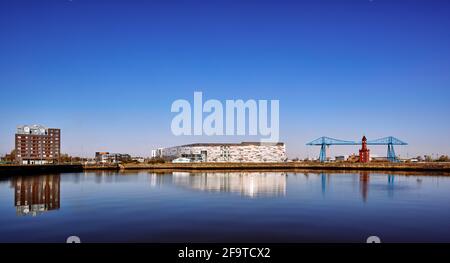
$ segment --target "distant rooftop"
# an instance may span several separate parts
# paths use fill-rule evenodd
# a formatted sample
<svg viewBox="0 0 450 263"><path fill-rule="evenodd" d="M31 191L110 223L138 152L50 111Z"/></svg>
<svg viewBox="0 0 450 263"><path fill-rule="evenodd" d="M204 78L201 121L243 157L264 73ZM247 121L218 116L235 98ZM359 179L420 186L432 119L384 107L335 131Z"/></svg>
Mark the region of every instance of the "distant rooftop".
<svg viewBox="0 0 450 263"><path fill-rule="evenodd" d="M18 126L17 129L16 133L19 134L30 134L41 135L45 135L47 132L48 128L42 125L21 125L23 126Z"/></svg>
<svg viewBox="0 0 450 263"><path fill-rule="evenodd" d="M199 143L189 144L178 146L179 147L193 147L212 146L249 146L253 145L254 146L258 146L270 144L271 143L252 142L243 142L239 143ZM274 144L277 146L284 146L284 144L283 142L279 142Z"/></svg>

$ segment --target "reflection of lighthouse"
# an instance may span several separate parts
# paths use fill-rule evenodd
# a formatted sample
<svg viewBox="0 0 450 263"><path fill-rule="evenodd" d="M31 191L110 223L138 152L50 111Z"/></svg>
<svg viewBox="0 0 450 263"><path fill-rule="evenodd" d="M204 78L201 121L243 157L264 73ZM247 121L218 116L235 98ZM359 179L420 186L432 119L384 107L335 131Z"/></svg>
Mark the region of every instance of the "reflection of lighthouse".
<svg viewBox="0 0 450 263"><path fill-rule="evenodd" d="M359 151L359 160L361 163L365 163L369 162L370 154L369 155L370 150L367 147L367 140L365 136L363 136L362 141L362 147Z"/></svg>
<svg viewBox="0 0 450 263"><path fill-rule="evenodd" d="M364 171L360 173L360 188L362 196L363 201L365 202L367 201L369 186L369 182L370 178L369 173Z"/></svg>

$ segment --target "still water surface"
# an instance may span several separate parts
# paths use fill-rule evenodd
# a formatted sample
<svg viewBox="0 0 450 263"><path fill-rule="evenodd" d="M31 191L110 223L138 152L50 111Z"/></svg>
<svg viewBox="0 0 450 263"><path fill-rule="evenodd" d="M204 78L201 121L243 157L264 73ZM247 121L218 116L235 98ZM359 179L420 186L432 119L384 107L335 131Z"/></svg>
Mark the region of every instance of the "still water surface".
<svg viewBox="0 0 450 263"><path fill-rule="evenodd" d="M439 174L412 174L407 175L364 172L340 173L301 172L297 173L271 172L223 172L189 173L185 172L159 173L140 171L136 172L93 172L30 176L14 176L0 180L0 242L64 242L67 237L73 235L79 236L83 242L364 242L367 237L373 235L379 236L385 242L450 242L450 177Z"/></svg>

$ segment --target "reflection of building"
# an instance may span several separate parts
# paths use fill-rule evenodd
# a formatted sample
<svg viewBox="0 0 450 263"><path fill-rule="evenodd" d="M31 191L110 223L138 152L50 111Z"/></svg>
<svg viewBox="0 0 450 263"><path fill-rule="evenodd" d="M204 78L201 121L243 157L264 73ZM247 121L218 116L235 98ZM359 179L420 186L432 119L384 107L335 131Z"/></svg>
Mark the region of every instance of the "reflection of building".
<svg viewBox="0 0 450 263"><path fill-rule="evenodd" d="M95 158L96 162L101 163L115 163L113 164L129 161L132 159L130 155L128 154L113 153L105 152L96 152L95 154Z"/></svg>
<svg viewBox="0 0 450 263"><path fill-rule="evenodd" d="M285 143L265 144L257 142L244 142L242 143L202 143L185 145L161 149L161 157L169 157L176 158L181 157L190 159L194 162L283 162L287 160L285 148Z"/></svg>
<svg viewBox="0 0 450 263"><path fill-rule="evenodd" d="M163 183L164 175L155 173L150 173L149 175L149 179L151 187L158 187L162 185Z"/></svg>
<svg viewBox="0 0 450 263"><path fill-rule="evenodd" d="M253 172L249 173L240 173L236 172L228 173L194 173L196 174L177 172L173 172L173 182L178 185L185 186L195 189L205 191L230 192L234 192L253 197L258 196L284 196L286 193L286 173L257 173Z"/></svg>
<svg viewBox="0 0 450 263"><path fill-rule="evenodd" d="M35 125L29 126L25 125L17 128L15 139L16 161L22 164L40 164L53 163L58 161L60 156L60 129L47 128L40 125Z"/></svg>
<svg viewBox="0 0 450 263"><path fill-rule="evenodd" d="M15 203L17 215L26 215L30 214L34 216L40 213L51 210L60 209L60 175L46 175L48 176L19 177L15 178L13 182L15 189Z"/></svg>

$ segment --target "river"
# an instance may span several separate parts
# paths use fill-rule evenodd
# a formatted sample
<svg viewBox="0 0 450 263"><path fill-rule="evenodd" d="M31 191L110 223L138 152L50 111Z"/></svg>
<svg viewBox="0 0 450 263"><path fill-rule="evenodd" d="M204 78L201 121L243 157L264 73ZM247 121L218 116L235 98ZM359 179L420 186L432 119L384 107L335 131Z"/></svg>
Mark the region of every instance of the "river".
<svg viewBox="0 0 450 263"><path fill-rule="evenodd" d="M450 177L442 174L411 173L407 174L374 172L320 172L316 171L286 172L174 172L158 173L143 170L120 172L111 171L18 176L0 179L0 242L64 242L68 236L78 236L82 242L364 242L368 236L378 236L382 242L450 242Z"/></svg>

